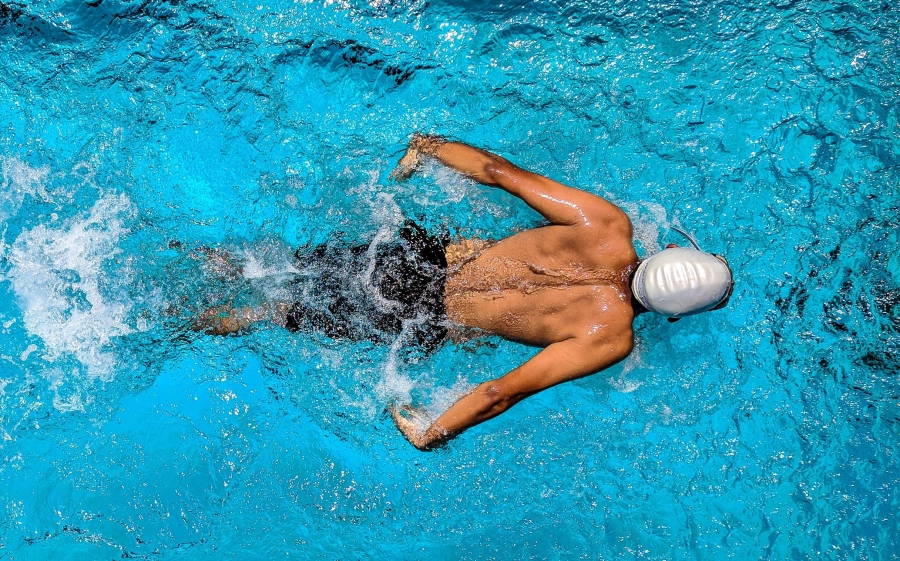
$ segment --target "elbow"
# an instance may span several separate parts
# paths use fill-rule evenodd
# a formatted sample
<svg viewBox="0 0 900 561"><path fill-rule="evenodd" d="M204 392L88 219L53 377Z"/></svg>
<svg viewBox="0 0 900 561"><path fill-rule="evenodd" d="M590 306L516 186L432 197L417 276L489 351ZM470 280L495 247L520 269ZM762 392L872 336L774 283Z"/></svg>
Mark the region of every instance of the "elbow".
<svg viewBox="0 0 900 561"><path fill-rule="evenodd" d="M490 185L499 185L504 177L509 175L510 168L512 164L506 160L498 156L492 154L485 157L481 172L481 177L477 179L483 183Z"/></svg>
<svg viewBox="0 0 900 561"><path fill-rule="evenodd" d="M480 399L480 411L482 419L487 419L492 418L504 412L514 405L524 397L510 391L502 385L495 382L489 382L481 386L477 389Z"/></svg>

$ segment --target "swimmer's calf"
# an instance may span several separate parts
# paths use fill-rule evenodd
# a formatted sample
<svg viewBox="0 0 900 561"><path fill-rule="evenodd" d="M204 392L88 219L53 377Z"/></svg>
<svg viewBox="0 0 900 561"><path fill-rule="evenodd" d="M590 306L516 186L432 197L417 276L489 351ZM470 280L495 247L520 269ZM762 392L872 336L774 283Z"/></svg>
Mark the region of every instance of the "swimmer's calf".
<svg viewBox="0 0 900 561"><path fill-rule="evenodd" d="M233 308L227 305L214 307L203 312L196 318L191 327L193 331L202 331L211 335L228 335L249 329L255 323L263 321L270 321L278 325L284 326L290 305L283 303L268 304L257 307Z"/></svg>

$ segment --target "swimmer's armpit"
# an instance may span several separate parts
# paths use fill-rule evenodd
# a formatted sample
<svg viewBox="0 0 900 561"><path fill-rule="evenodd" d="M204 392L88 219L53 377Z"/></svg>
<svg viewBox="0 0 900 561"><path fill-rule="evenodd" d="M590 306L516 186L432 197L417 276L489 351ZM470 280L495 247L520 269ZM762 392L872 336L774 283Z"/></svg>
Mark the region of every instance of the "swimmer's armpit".
<svg viewBox="0 0 900 561"><path fill-rule="evenodd" d="M270 321L281 326L285 325L287 313L290 307L288 303L279 303L275 304L267 304L257 307L233 308L227 306L220 306L208 309L197 317L192 326L193 331L202 331L211 335L226 335L249 329L252 324L263 321Z"/></svg>

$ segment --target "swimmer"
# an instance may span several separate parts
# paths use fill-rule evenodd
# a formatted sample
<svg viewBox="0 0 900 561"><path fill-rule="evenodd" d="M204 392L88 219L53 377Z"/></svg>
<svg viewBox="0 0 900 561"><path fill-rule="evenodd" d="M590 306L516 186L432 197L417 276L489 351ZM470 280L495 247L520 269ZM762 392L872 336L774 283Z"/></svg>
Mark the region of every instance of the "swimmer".
<svg viewBox="0 0 900 561"><path fill-rule="evenodd" d="M301 276L316 283L301 292L315 294L315 298L242 310L216 308L201 315L194 328L216 334L232 333L260 320L270 320L293 331L316 330L330 337L389 342L402 335L428 351L464 332L485 333L542 348L534 357L500 377L483 383L457 401L423 431L419 429L417 409L390 405L391 417L404 437L419 450L434 450L471 427L497 416L527 397L558 384L597 373L625 359L634 348L633 320L639 313L656 312L673 320L726 306L733 288L732 273L724 257L703 252L689 236L693 249L673 245L640 262L633 246L631 221L621 208L601 197L562 184L519 167L492 153L438 136L415 134L390 178L401 182L411 176L425 158L432 158L481 184L497 187L517 197L549 221L547 226L526 230L499 241L463 240L454 243L429 234L412 221L406 221L396 242L342 248L324 246L297 251L298 268L321 271L320 276Z"/></svg>
<svg viewBox="0 0 900 561"><path fill-rule="evenodd" d="M469 428L497 416L524 399L552 386L599 372L626 358L634 347L633 320L639 314L650 311L669 317L670 321L726 306L733 288L732 273L725 259L693 248L682 248L670 243L665 250L639 262L633 245L631 221L621 208L600 197L557 182L521 168L492 153L436 136L415 134L391 177L402 181L414 173L424 157L430 157L484 185L498 187L515 196L543 216L551 225L520 232L477 252L447 270L444 291L445 314L452 322L543 349L533 357L499 378L482 383L451 406L421 433L414 421L418 413L412 408L389 407L397 428L413 446L423 451L437 448Z"/></svg>

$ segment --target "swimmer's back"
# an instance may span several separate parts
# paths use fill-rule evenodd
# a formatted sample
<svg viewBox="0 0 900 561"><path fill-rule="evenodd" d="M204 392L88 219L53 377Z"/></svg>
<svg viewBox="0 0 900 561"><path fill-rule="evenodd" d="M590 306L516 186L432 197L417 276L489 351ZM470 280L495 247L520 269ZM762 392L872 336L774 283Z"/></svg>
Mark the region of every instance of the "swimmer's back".
<svg viewBox="0 0 900 561"><path fill-rule="evenodd" d="M617 337L630 334L633 313L628 278L638 261L631 240L631 226L626 217L623 222L588 227L553 225L521 232L483 250L449 269L445 291L445 301L448 317L454 322L482 329L501 336L531 344L544 345L605 330Z"/></svg>

